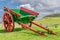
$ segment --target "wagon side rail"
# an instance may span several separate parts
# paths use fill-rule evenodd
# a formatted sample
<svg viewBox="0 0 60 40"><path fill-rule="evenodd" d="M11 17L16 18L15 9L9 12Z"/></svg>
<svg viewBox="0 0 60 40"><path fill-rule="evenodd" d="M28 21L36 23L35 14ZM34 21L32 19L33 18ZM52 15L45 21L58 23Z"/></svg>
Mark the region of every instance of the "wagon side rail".
<svg viewBox="0 0 60 40"><path fill-rule="evenodd" d="M28 8L21 7L20 9L24 11L29 13L30 14L35 15L33 16L38 16L40 14L32 10L26 9Z"/></svg>
<svg viewBox="0 0 60 40"><path fill-rule="evenodd" d="M4 7L4 11L6 11L12 14L17 16L18 17L22 16L21 15L8 8L6 7Z"/></svg>

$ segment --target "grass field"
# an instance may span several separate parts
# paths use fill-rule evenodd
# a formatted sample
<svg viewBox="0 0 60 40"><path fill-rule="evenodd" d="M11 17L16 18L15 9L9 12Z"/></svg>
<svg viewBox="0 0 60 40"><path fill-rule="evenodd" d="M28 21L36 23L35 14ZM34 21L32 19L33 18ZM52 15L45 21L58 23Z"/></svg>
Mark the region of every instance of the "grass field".
<svg viewBox="0 0 60 40"><path fill-rule="evenodd" d="M54 31L54 33L55 31L58 36L52 35L53 34L48 34L48 32L34 25L32 25L32 29L33 28L40 31L45 33L46 34L48 35L46 36L42 36L35 33L27 29L20 28L22 27L20 26L19 25L15 23L15 28L13 32L6 32L2 24L0 24L0 40L60 40L60 25L56 28L52 26L49 26L48 28ZM50 18L52 19L48 18L49 19L45 18L37 21L34 21L39 24L42 23L44 24L49 23L47 24L58 23L59 25L60 21L60 18Z"/></svg>

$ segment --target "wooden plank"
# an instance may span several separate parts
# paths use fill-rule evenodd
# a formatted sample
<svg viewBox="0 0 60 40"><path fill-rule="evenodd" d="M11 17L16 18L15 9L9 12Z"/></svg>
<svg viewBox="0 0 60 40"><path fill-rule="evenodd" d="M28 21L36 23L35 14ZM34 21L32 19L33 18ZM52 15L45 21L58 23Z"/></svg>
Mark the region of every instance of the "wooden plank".
<svg viewBox="0 0 60 40"><path fill-rule="evenodd" d="M19 8L24 11L29 13L30 14L35 15L33 16L37 16L40 15L36 12L23 7Z"/></svg>

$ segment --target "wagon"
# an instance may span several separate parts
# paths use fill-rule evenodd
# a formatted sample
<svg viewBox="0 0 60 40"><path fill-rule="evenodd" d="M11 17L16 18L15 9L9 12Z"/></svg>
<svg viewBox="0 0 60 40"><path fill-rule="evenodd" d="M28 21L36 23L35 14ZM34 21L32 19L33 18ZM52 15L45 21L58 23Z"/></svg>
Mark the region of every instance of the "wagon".
<svg viewBox="0 0 60 40"><path fill-rule="evenodd" d="M4 7L4 10L5 12L2 19L4 19L2 21L5 29L6 29L7 32L9 32L13 31L15 24L14 26L14 22L15 22L22 26L22 28L26 28L40 35L45 35L45 36L47 35L43 33L32 28L31 25L33 24L47 31L52 34L57 35L55 33L47 28L40 25L34 22L33 22L35 18L40 14L32 10L26 9L28 8L20 7L20 9L10 9L6 7ZM29 25L28 26L28 24L29 24Z"/></svg>

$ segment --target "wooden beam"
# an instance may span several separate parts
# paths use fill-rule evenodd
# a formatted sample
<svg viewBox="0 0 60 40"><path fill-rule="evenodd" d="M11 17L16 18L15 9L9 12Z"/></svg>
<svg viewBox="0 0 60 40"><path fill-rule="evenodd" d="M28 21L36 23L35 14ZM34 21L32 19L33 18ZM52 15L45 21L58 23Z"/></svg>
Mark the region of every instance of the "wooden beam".
<svg viewBox="0 0 60 40"><path fill-rule="evenodd" d="M4 10L12 14L14 14L19 17L21 16L21 15L8 8L6 7L4 7Z"/></svg>
<svg viewBox="0 0 60 40"><path fill-rule="evenodd" d="M29 13L30 14L35 15L33 16L37 16L40 15L36 12L23 7L19 8L24 11Z"/></svg>

